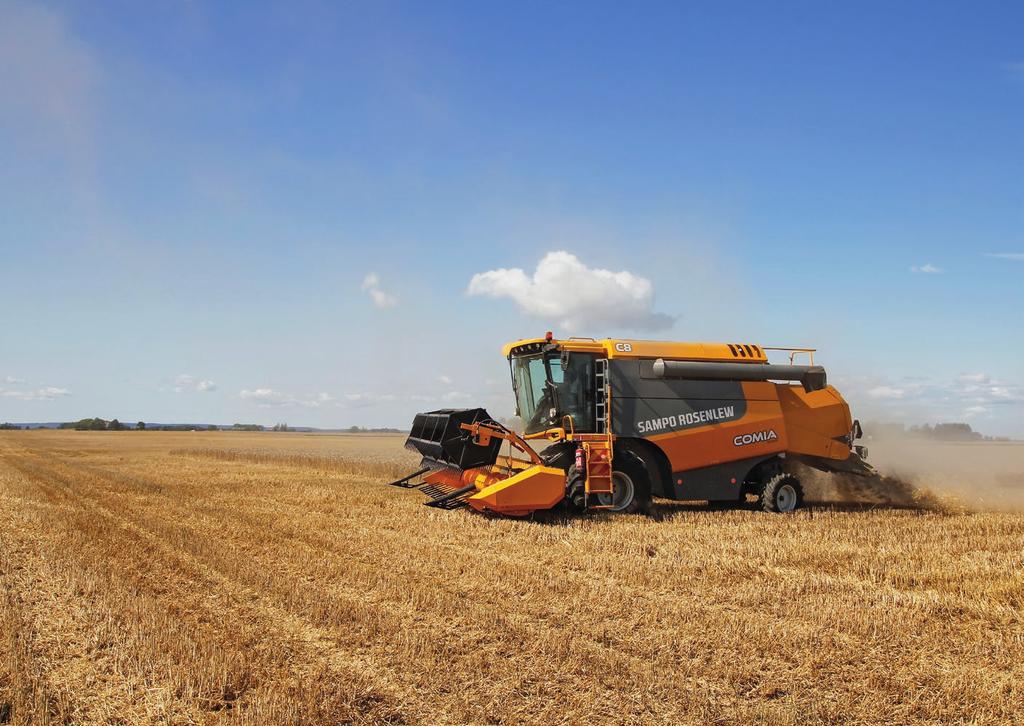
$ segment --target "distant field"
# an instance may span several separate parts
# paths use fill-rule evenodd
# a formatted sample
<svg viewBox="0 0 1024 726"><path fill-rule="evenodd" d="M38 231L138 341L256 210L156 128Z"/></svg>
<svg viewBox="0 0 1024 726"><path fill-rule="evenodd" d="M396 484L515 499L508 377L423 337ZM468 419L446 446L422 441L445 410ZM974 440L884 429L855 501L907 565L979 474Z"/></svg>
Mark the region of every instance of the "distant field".
<svg viewBox="0 0 1024 726"><path fill-rule="evenodd" d="M1010 722L1021 719L1024 685L1024 515L1010 511L935 510L821 504L790 516L661 502L653 516L615 515L521 521L424 508L419 493L383 486L417 464L398 436L211 433L0 431L0 723L538 723L663 723ZM907 477L949 476L965 492L1002 491L997 507L1012 509L1024 469L1024 447L976 447L946 462L946 449L925 449ZM828 487L811 494L828 500Z"/></svg>

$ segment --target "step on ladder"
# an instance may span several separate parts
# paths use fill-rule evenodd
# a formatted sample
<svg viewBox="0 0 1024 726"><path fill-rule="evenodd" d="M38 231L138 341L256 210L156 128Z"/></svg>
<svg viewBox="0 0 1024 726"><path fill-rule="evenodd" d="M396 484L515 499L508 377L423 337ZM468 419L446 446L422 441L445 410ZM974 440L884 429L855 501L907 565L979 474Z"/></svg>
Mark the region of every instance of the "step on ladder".
<svg viewBox="0 0 1024 726"><path fill-rule="evenodd" d="M612 452L606 441L582 442L585 451L587 473L585 481L585 492L587 507L596 509L601 508L606 509L611 508L610 501L614 494ZM597 495L607 495L609 503L605 504L596 503L591 505L591 496L598 502Z"/></svg>

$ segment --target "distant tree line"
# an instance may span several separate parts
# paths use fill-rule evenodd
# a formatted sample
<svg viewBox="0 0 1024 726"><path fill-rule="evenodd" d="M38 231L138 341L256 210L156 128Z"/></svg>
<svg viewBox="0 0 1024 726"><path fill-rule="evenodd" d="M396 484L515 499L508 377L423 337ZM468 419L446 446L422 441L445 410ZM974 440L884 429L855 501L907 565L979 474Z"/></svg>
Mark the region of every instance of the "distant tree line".
<svg viewBox="0 0 1024 726"><path fill-rule="evenodd" d="M215 425L176 424L148 425L142 420L133 425L121 423L118 419L106 420L98 417L82 419L74 422L66 422L59 425L59 429L71 429L81 431L124 431L128 430L171 431L214 431L220 429Z"/></svg>
<svg viewBox="0 0 1024 726"><path fill-rule="evenodd" d="M119 431L129 429L116 418L108 421L98 417L92 418L85 418L78 421L61 423L59 429L66 429L100 431L106 430Z"/></svg>
<svg viewBox="0 0 1024 726"><path fill-rule="evenodd" d="M306 431L313 430L291 427L286 423L278 423L268 429L260 424L235 423L229 427L221 427L211 424L147 424L142 421L132 424L123 423L116 419L107 420L99 417L81 419L77 421L60 423L57 428L66 430L89 431L125 431L129 430L146 431L218 431L222 430L250 432L260 432L264 431L285 432ZM370 428L359 426L351 426L341 431L352 434L407 433L407 430L385 427ZM0 430L17 430L34 428L31 426L21 426L9 423L1 423Z"/></svg>
<svg viewBox="0 0 1024 726"><path fill-rule="evenodd" d="M344 430L345 433L407 433L407 431L395 428L369 428L358 426L352 426Z"/></svg>
<svg viewBox="0 0 1024 726"><path fill-rule="evenodd" d="M973 430L969 423L944 423L913 425L908 427L901 423L867 423L863 426L864 434L870 438L884 439L889 438L907 438L954 442L987 441L1003 442L1011 440L1006 437L985 436Z"/></svg>

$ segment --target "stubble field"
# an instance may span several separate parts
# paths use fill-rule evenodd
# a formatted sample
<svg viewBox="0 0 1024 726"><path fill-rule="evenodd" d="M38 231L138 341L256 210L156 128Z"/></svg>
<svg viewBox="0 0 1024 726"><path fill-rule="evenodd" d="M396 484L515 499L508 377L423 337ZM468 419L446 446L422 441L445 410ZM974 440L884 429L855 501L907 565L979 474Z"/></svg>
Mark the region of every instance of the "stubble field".
<svg viewBox="0 0 1024 726"><path fill-rule="evenodd" d="M652 515L617 515L519 521L424 508L420 493L383 486L417 464L398 437L277 434L0 431L0 723L660 723L1011 722L1024 718L1024 515L1012 512L819 504L789 517L660 502ZM1024 472L1024 447L1003 447L1008 474ZM995 449L975 449L966 454L987 461Z"/></svg>

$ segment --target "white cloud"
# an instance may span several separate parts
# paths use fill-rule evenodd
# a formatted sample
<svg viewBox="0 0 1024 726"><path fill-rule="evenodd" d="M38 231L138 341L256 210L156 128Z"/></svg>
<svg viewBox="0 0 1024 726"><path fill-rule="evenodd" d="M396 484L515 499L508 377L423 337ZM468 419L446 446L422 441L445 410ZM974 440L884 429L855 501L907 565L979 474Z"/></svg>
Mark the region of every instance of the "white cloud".
<svg viewBox="0 0 1024 726"><path fill-rule="evenodd" d="M5 376L4 382L8 384L22 384L26 382L24 379L20 379L13 376Z"/></svg>
<svg viewBox="0 0 1024 726"><path fill-rule="evenodd" d="M587 267L577 256L565 251L552 251L543 257L530 277L521 268L502 268L474 274L467 289L468 294L512 299L524 313L555 322L573 332L585 327L645 330L658 330L671 327L675 317L653 311L653 286L650 281L627 271L614 272L609 270Z"/></svg>
<svg viewBox="0 0 1024 726"><path fill-rule="evenodd" d="M1007 421L1019 417L1018 408L1024 406L1024 385L999 379L983 372L967 372L948 379L909 377L889 380L879 377L835 377L836 385L853 407L855 416L863 420L879 419L930 422L966 421L972 418L983 417L986 421L1001 419Z"/></svg>
<svg viewBox="0 0 1024 726"><path fill-rule="evenodd" d="M867 395L874 399L897 400L904 398L907 392L900 388L884 385L872 388L867 391Z"/></svg>
<svg viewBox="0 0 1024 726"><path fill-rule="evenodd" d="M252 401L262 407L282 406L291 404L294 399L286 394L269 388L258 388L250 390L243 390L239 392L240 399Z"/></svg>
<svg viewBox="0 0 1024 726"><path fill-rule="evenodd" d="M451 385L453 381L449 376L445 375L441 375L437 377L439 382L445 385Z"/></svg>
<svg viewBox="0 0 1024 726"><path fill-rule="evenodd" d="M394 403L419 402L438 402L451 403L467 401L475 397L471 394L459 391L452 391L439 395L381 393L371 391L346 393L337 396L323 392L316 394L296 394L267 387L244 389L239 392L238 397L261 408L298 408L317 409L329 406L344 409L365 409Z"/></svg>
<svg viewBox="0 0 1024 726"><path fill-rule="evenodd" d="M352 407L361 408L380 403L387 403L395 401L400 398L394 394L379 394L371 392L358 392L354 393L345 394L342 401L338 405L342 407Z"/></svg>
<svg viewBox="0 0 1024 726"><path fill-rule="evenodd" d="M382 309L391 308L396 307L399 301L397 297L384 291L381 287L379 276L375 273L371 272L364 278L361 289L369 294L375 306Z"/></svg>
<svg viewBox="0 0 1024 726"><path fill-rule="evenodd" d="M67 389L50 386L29 390L13 390L0 388L0 396L5 397L28 401L43 400L53 400L60 397L70 396L71 392Z"/></svg>
<svg viewBox="0 0 1024 726"><path fill-rule="evenodd" d="M327 393L321 393L311 396L299 396L269 388L250 389L240 390L239 397L244 400L252 402L262 408L292 407L317 408L327 403L334 401L334 397Z"/></svg>
<svg viewBox="0 0 1024 726"><path fill-rule="evenodd" d="M172 390L177 393L194 391L201 392L211 392L216 390L217 386L212 380L201 380L194 376L187 374L178 374L173 381Z"/></svg>
<svg viewBox="0 0 1024 726"><path fill-rule="evenodd" d="M933 274L942 274L943 270L929 263L927 263L921 266L913 266L909 269L912 273Z"/></svg>
<svg viewBox="0 0 1024 726"><path fill-rule="evenodd" d="M1015 261L1024 261L1024 253L986 253L985 257Z"/></svg>

